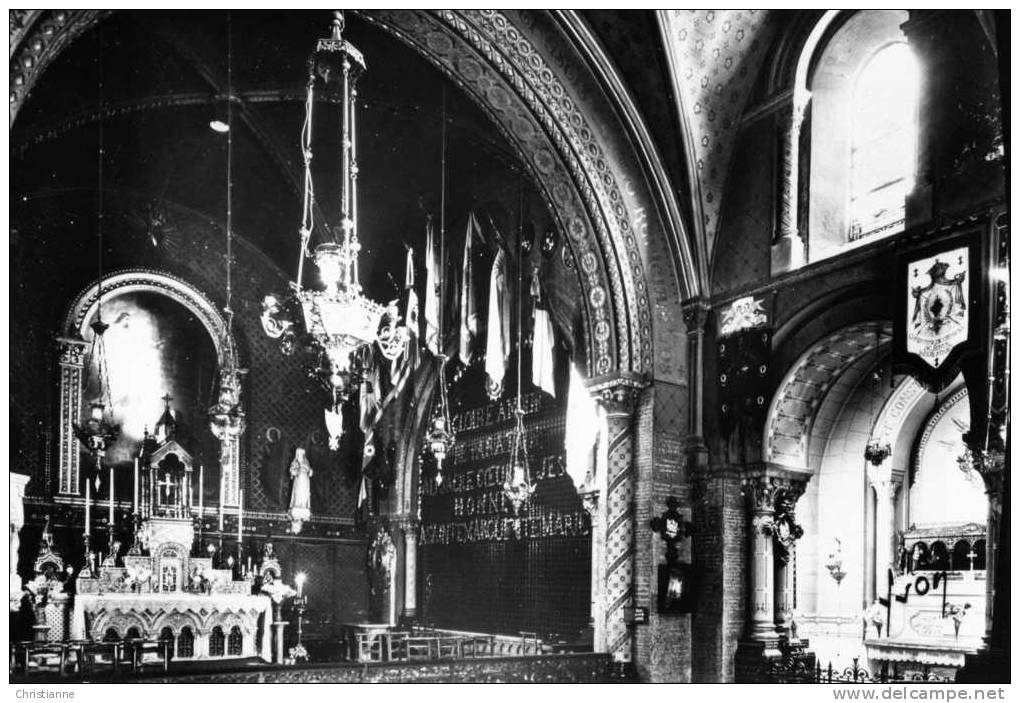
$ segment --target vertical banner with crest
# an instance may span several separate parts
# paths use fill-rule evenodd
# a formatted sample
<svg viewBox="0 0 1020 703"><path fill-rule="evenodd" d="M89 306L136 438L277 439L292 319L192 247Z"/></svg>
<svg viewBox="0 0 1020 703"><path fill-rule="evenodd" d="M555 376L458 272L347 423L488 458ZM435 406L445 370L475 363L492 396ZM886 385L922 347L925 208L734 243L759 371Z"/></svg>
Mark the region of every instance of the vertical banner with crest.
<svg viewBox="0 0 1020 703"><path fill-rule="evenodd" d="M931 392L938 392L946 387L961 370L961 359L981 349L981 238L978 231L968 235L955 237L924 249L901 255L898 262L896 291L897 309L894 327L894 372L909 374Z"/></svg>

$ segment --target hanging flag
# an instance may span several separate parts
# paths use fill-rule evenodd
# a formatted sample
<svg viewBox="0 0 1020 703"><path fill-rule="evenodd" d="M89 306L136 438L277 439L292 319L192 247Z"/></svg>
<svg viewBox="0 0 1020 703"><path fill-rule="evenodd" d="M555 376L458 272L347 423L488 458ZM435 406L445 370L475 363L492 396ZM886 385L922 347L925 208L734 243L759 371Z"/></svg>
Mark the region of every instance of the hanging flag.
<svg viewBox="0 0 1020 703"><path fill-rule="evenodd" d="M554 368L554 355L555 339L553 326L550 314L541 297L541 289L537 269L533 272L531 284L531 293L533 304L532 380L533 384L555 397Z"/></svg>
<svg viewBox="0 0 1020 703"><path fill-rule="evenodd" d="M381 402L380 371L376 356L371 350L361 385L360 400L359 426L364 435L362 466L362 472L374 458L375 449L374 436L374 427L381 415L383 408Z"/></svg>
<svg viewBox="0 0 1020 703"><path fill-rule="evenodd" d="M390 362L390 380L399 393L407 379L418 367L420 363L419 337L420 331L419 308L418 299L414 286L413 249L408 247L405 274L405 286L406 294L404 310L404 318L408 336L404 354Z"/></svg>
<svg viewBox="0 0 1020 703"><path fill-rule="evenodd" d="M510 343L510 301L506 277L506 259L504 251L500 249L497 253L493 263L490 280L487 327L487 335L485 369L488 378L486 391L491 399L496 399L501 395Z"/></svg>
<svg viewBox="0 0 1020 703"><path fill-rule="evenodd" d="M474 354L474 347L478 329L478 314L473 271L472 250L473 239L475 231L480 229L479 225L474 213L470 213L468 219L463 258L460 292L460 315L459 358L465 366L470 365Z"/></svg>
<svg viewBox="0 0 1020 703"><path fill-rule="evenodd" d="M362 474L359 490L357 506L360 509L363 503L367 498L367 481L366 477Z"/></svg>
<svg viewBox="0 0 1020 703"><path fill-rule="evenodd" d="M434 230L431 220L428 221L426 235L426 288L424 306L425 328L425 345L434 355L438 356L440 352L439 308L440 304L440 265L438 248L435 241Z"/></svg>
<svg viewBox="0 0 1020 703"><path fill-rule="evenodd" d="M584 380L574 363L571 363L565 427L566 471L579 489L589 482L589 475L594 473L595 464L593 453L594 445L599 433L599 416L597 404L584 384Z"/></svg>

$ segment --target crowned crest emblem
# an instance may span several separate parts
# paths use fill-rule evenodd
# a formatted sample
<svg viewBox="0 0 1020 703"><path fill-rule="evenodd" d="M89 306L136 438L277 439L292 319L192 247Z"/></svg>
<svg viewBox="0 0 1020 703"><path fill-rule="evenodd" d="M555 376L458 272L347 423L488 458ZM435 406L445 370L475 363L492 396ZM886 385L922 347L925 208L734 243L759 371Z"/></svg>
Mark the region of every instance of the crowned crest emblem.
<svg viewBox="0 0 1020 703"><path fill-rule="evenodd" d="M968 335L968 311L966 290L968 263L968 248L962 248L914 262L910 265L909 295L910 299L907 338L907 351L916 354L936 370L945 360L956 346L965 341Z"/></svg>

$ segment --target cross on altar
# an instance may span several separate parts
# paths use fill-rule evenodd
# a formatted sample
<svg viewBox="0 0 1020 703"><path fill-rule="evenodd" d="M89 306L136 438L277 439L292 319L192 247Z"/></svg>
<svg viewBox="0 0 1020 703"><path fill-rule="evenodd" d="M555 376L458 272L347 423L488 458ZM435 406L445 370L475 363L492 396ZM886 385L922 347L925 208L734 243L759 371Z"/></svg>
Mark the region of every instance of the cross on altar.
<svg viewBox="0 0 1020 703"><path fill-rule="evenodd" d="M175 485L170 476L169 473L164 473L164 481L158 481L157 486L161 489L165 489L165 491L161 491L161 493L165 493L165 502L170 503L172 499L172 490Z"/></svg>
<svg viewBox="0 0 1020 703"><path fill-rule="evenodd" d="M166 393L161 399L164 401L165 407L165 408L169 409L170 400L171 402L174 398L168 394L170 393Z"/></svg>
<svg viewBox="0 0 1020 703"><path fill-rule="evenodd" d="M964 556L969 560L970 564L970 570L973 571L974 569L974 561L979 555L971 548L969 552Z"/></svg>

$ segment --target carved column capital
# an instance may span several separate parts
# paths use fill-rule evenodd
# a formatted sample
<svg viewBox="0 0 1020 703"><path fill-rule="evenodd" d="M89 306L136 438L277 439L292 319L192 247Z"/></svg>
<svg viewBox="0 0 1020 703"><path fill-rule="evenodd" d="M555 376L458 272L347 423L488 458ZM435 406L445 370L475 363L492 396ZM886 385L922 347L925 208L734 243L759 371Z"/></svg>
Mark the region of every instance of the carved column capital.
<svg viewBox="0 0 1020 703"><path fill-rule="evenodd" d="M900 485L890 470L885 470L879 467L869 464L867 467L867 476L870 483L876 494L877 498L881 499L892 500L895 498Z"/></svg>
<svg viewBox="0 0 1020 703"><path fill-rule="evenodd" d="M57 341L60 365L81 368L84 366L85 351L88 344L85 339L80 339L64 337L59 337Z"/></svg>
<svg viewBox="0 0 1020 703"><path fill-rule="evenodd" d="M965 471L973 470L980 474L984 481L991 508L996 514L1000 515L1004 488L1005 466L1005 451L1000 449L974 450L967 448L957 461Z"/></svg>
<svg viewBox="0 0 1020 703"><path fill-rule="evenodd" d="M700 297L689 298L681 303L683 319L689 335L702 333L710 310L710 306L706 298Z"/></svg>
<svg viewBox="0 0 1020 703"><path fill-rule="evenodd" d="M756 513L769 512L774 512L774 500L776 489L774 479L767 476L752 476L742 479L742 491L750 510Z"/></svg>
<svg viewBox="0 0 1020 703"><path fill-rule="evenodd" d="M582 505L585 510L593 520L596 518L599 512L600 498L600 491L596 489L584 491L579 494L582 501Z"/></svg>
<svg viewBox="0 0 1020 703"><path fill-rule="evenodd" d="M625 374L593 378L588 387L589 392L602 406L610 417L631 416L636 409L643 389L648 386L648 381L642 376Z"/></svg>

